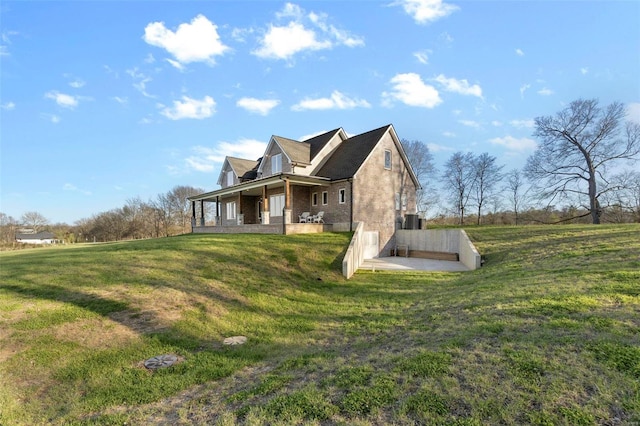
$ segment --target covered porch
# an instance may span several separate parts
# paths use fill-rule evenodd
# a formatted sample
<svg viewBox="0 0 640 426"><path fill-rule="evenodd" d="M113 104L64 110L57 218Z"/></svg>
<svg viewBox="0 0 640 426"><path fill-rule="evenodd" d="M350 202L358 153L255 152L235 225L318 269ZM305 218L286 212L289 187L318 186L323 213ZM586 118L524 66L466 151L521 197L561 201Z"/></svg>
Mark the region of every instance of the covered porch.
<svg viewBox="0 0 640 426"><path fill-rule="evenodd" d="M192 205L192 233L310 233L327 231L328 225L321 223L299 223L301 214L311 211L311 192L313 188L328 187L330 181L325 178L304 176L282 173L277 175L256 179L214 191L189 197ZM205 203L213 204L215 211L212 221L205 221Z"/></svg>

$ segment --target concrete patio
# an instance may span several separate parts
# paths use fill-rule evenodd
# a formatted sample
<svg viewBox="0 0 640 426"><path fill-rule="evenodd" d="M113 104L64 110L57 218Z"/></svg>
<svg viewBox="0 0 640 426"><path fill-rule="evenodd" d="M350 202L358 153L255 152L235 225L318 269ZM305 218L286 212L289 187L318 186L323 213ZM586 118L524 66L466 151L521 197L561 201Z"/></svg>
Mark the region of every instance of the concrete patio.
<svg viewBox="0 0 640 426"><path fill-rule="evenodd" d="M470 269L460 262L437 260L397 256L393 257L382 257L364 260L359 269L368 270L385 270L408 271L412 270L417 271L459 272L470 271Z"/></svg>

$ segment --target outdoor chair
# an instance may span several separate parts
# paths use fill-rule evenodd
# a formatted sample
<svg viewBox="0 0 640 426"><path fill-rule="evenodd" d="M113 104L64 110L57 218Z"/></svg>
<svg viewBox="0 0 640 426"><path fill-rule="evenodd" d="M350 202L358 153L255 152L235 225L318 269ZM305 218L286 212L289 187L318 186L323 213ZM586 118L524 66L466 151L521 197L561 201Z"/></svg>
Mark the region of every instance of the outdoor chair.
<svg viewBox="0 0 640 426"><path fill-rule="evenodd" d="M313 223L324 223L323 217L324 215L324 211L319 211L318 214L313 217Z"/></svg>
<svg viewBox="0 0 640 426"><path fill-rule="evenodd" d="M308 223L310 218L310 212L304 212L300 215L299 216L299 223Z"/></svg>

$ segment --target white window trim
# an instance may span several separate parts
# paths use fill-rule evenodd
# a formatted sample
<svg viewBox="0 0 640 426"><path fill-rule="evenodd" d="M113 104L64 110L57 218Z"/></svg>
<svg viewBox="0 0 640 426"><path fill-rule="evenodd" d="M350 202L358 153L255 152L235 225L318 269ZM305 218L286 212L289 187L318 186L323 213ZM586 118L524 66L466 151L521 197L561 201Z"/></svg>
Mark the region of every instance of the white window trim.
<svg viewBox="0 0 640 426"><path fill-rule="evenodd" d="M234 173L232 170L228 170L227 173L226 179L227 181L227 186L233 186L235 178Z"/></svg>
<svg viewBox="0 0 640 426"><path fill-rule="evenodd" d="M396 192L395 195L395 210L400 210L401 208L401 197L399 192Z"/></svg>
<svg viewBox="0 0 640 426"><path fill-rule="evenodd" d="M392 154L391 150L386 150L385 148L384 153L384 169L387 170L391 170L392 168ZM389 163L388 167L387 165L387 154L388 152Z"/></svg>
<svg viewBox="0 0 640 426"><path fill-rule="evenodd" d="M237 211L236 210L236 202L234 201L232 202L227 202L226 205L227 220L235 220Z"/></svg>
<svg viewBox="0 0 640 426"><path fill-rule="evenodd" d="M271 156L271 166L272 174L282 173L282 155L283 154L279 153ZM278 167L275 167L277 163Z"/></svg>
<svg viewBox="0 0 640 426"><path fill-rule="evenodd" d="M322 205L328 205L328 191L323 191L322 194Z"/></svg>
<svg viewBox="0 0 640 426"><path fill-rule="evenodd" d="M338 203L341 204L345 204L346 202L346 188L340 188L338 191Z"/></svg>
<svg viewBox="0 0 640 426"><path fill-rule="evenodd" d="M284 197L284 193L280 194L273 194L269 196L269 203L270 217L282 217L283 213L284 205L285 202ZM281 203L276 201L276 199L281 199Z"/></svg>

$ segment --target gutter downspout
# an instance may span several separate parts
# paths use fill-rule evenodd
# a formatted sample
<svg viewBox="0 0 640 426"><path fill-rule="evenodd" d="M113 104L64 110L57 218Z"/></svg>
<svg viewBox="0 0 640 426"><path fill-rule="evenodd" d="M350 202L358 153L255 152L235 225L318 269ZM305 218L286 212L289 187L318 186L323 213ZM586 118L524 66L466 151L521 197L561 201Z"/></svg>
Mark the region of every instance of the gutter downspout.
<svg viewBox="0 0 640 426"><path fill-rule="evenodd" d="M354 203L353 182L353 178L349 178L350 186L350 232L353 232L353 208Z"/></svg>

